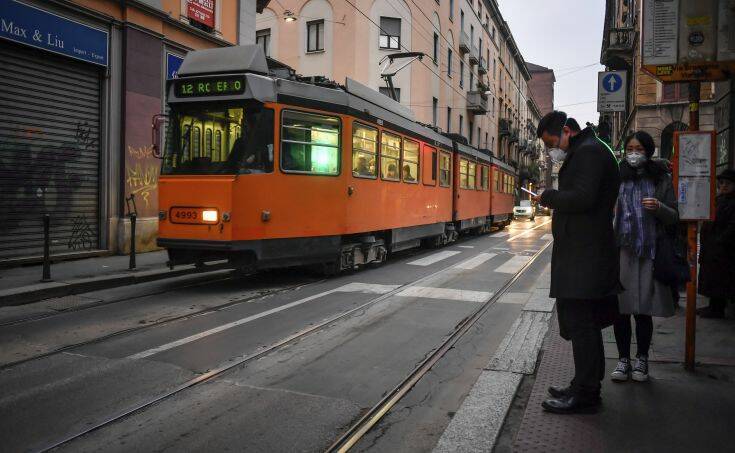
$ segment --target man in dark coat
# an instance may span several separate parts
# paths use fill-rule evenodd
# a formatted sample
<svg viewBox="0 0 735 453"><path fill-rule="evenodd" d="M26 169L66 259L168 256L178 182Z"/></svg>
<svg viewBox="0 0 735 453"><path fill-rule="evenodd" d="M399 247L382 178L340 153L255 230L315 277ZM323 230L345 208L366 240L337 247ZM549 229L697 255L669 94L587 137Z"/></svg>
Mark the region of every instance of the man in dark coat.
<svg viewBox="0 0 735 453"><path fill-rule="evenodd" d="M617 315L617 295L622 289L619 280L619 257L613 230L613 214L620 183L618 164L610 149L601 142L589 126L576 134L569 126L569 120L564 112L554 111L545 116L539 124L537 134L546 144L552 159L564 161L559 172L559 190L547 190L537 197L538 203L553 209L552 231L554 240L551 265L551 282L550 297L557 298L557 311L561 337L572 341L575 370L575 376L568 388L550 387L548 392L553 396L542 404L547 411L558 413L571 413L589 411L600 404L600 383L604 376L605 363L601 329L612 323Z"/></svg>
<svg viewBox="0 0 735 453"><path fill-rule="evenodd" d="M728 301L735 300L735 170L725 170L717 178L718 194L716 200L716 212L714 221L705 223L702 229L701 238L699 281L698 289L699 293L710 298L709 306L697 311L701 317L718 318L723 318L725 314L725 307Z"/></svg>

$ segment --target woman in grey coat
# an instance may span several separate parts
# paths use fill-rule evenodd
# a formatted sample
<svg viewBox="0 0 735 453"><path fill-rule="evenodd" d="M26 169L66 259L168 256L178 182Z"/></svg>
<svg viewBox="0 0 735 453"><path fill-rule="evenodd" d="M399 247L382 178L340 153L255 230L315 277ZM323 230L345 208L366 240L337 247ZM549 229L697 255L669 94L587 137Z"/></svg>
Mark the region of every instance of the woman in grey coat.
<svg viewBox="0 0 735 453"><path fill-rule="evenodd" d="M619 355L619 362L611 377L614 381L627 381L630 376L637 381L646 381L648 377L648 354L653 331L652 316L665 317L674 315L671 288L653 278L653 266L656 253L656 239L659 234L665 234L664 227L678 223L677 203L668 169L663 163L651 160L656 146L648 133L640 131L627 138L625 145L625 160L620 165L621 184L617 203L615 221L615 232L620 251L620 279L625 291L619 295L619 310L621 315L614 325L614 329ZM637 345L636 361L632 365L630 355L632 331L630 316L635 317Z"/></svg>

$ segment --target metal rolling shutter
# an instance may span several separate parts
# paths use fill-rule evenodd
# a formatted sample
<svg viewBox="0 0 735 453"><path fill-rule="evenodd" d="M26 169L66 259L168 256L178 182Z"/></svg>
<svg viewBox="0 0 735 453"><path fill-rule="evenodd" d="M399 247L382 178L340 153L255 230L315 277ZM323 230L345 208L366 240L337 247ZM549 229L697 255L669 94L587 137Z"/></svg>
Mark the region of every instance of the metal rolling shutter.
<svg viewBox="0 0 735 453"><path fill-rule="evenodd" d="M42 214L51 214L51 254L75 252L99 248L100 69L92 65L0 41L0 211L0 259L42 255L43 239Z"/></svg>

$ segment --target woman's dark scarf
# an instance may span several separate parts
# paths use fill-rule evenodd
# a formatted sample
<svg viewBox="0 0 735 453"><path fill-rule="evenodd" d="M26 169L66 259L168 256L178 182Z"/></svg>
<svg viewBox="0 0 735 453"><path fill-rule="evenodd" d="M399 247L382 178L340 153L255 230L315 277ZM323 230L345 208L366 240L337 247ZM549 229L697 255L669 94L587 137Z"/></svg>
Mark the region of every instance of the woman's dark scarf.
<svg viewBox="0 0 735 453"><path fill-rule="evenodd" d="M634 168L624 161L620 165L621 183L617 205L615 228L618 245L632 250L637 256L651 259L655 259L656 237L656 220L652 213L644 209L642 205L642 198L655 198L656 185L660 179L666 172L662 165L656 162L649 161L640 168Z"/></svg>

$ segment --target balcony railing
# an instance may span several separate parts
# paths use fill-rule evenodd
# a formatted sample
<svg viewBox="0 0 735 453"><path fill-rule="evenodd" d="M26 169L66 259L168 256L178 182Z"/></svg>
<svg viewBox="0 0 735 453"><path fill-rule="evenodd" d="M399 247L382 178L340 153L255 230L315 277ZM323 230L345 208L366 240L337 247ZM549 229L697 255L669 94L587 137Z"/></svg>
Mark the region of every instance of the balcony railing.
<svg viewBox="0 0 735 453"><path fill-rule="evenodd" d="M473 45L472 45L470 54L469 55L469 60L470 64L474 65L478 63L479 61L479 51L477 46Z"/></svg>
<svg viewBox="0 0 735 453"><path fill-rule="evenodd" d="M614 28L610 30L608 46L608 50L613 51L631 51L633 48L635 36L635 30L632 28Z"/></svg>
<svg viewBox="0 0 735 453"><path fill-rule="evenodd" d="M510 124L508 120L503 118L502 117L499 121L499 125L498 127L500 136L509 135L510 133Z"/></svg>
<svg viewBox="0 0 735 453"><path fill-rule="evenodd" d="M460 39L459 48L460 52L464 54L468 53L471 49L469 37L466 32L462 31L460 35Z"/></svg>
<svg viewBox="0 0 735 453"><path fill-rule="evenodd" d="M469 91L467 94L467 109L472 112L482 114L487 113L488 109L488 101L487 97L484 92L478 91Z"/></svg>
<svg viewBox="0 0 735 453"><path fill-rule="evenodd" d="M518 129L517 128L513 128L512 130L511 128L509 140L510 143L517 142L519 139Z"/></svg>
<svg viewBox="0 0 735 453"><path fill-rule="evenodd" d="M487 74L488 70L487 67L487 63L484 57L480 56L479 60L478 69L477 67L478 74L482 75Z"/></svg>

